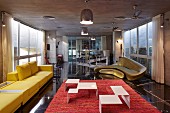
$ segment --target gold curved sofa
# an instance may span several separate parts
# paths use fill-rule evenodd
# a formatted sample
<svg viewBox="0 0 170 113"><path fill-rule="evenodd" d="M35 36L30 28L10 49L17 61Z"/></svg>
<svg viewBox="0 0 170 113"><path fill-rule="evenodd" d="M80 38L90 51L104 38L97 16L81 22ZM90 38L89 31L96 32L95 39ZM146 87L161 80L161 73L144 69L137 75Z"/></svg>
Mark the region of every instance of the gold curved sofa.
<svg viewBox="0 0 170 113"><path fill-rule="evenodd" d="M126 57L120 57L119 60L120 61L115 64L107 66L103 66L94 68L94 70L96 73L100 73L100 70L105 69L109 69L108 71L111 69L116 69L124 73L127 79L130 80L135 80L140 78L145 75L146 71L146 67L135 61Z"/></svg>

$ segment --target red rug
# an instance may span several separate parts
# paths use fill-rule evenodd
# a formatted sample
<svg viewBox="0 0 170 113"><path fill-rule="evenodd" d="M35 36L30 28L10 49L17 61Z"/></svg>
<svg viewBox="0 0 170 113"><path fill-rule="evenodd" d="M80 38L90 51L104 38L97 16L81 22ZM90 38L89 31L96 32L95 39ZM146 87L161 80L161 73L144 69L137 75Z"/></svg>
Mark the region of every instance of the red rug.
<svg viewBox="0 0 170 113"><path fill-rule="evenodd" d="M64 82L58 90L56 94L46 110L46 113L99 113L99 101L96 97L95 92L94 90L90 91L90 98L87 90L81 90L77 93L79 94L74 94L70 95L71 98L69 103L67 105L67 91L63 90L65 89L65 84ZM124 103L121 105L103 105L102 108L102 112L105 113L160 113L160 111L158 110L144 99L138 94L129 86L123 81L121 80L81 80L81 82L96 82L98 87L99 95L110 94L114 94L110 87L111 86L123 86L126 91L130 94L130 103L131 108L129 109L127 105ZM74 85L69 85L69 89L71 87L77 87Z"/></svg>

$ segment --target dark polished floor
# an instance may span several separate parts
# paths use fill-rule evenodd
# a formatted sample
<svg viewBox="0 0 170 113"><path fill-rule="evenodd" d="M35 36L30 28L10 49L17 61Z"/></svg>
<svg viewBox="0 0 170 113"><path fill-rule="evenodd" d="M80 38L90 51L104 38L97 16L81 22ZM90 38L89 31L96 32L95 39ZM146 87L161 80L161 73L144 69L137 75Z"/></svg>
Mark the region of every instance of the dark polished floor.
<svg viewBox="0 0 170 113"><path fill-rule="evenodd" d="M19 108L16 112L19 113L41 113L45 112L45 111L53 97L64 80L68 79L69 78L78 78L84 80L93 80L94 78L94 76L93 69L89 69L88 67L79 66L74 63L65 63L61 66L62 68L55 69L55 73L53 79L46 84L42 89L23 106ZM170 95L169 97L170 91L170 86L164 85L159 84L145 77L143 77L143 78L137 81L130 82L125 79L124 81L128 84L145 99L162 112L165 113L166 113L170 112Z"/></svg>

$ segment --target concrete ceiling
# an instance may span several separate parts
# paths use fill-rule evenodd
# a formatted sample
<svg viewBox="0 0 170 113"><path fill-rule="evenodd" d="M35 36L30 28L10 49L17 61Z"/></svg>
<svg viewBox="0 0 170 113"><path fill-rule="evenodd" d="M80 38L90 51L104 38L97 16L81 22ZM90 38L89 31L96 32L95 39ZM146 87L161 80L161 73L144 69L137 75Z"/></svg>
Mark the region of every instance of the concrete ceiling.
<svg viewBox="0 0 170 113"><path fill-rule="evenodd" d="M108 35L112 34L112 28L115 27L119 27L119 29L130 29L134 27L142 24L151 20L151 17L155 16L161 13L166 13L164 12L170 11L170 0L90 0L86 6L84 0L0 0L0 9L1 11L5 11L13 15L13 17L18 19L34 27L45 30L56 30L61 32L65 35L73 35L77 36L80 35L82 25L80 23L80 14L83 9L87 7L93 11L94 19L94 24L89 26L87 26L90 35ZM125 20L116 20L113 18L119 16L132 17L134 12L133 7L134 4L138 5L137 9L142 11L140 17L143 17L147 19ZM53 16L57 19L53 20L44 19L43 16ZM115 22L115 24L111 23Z"/></svg>

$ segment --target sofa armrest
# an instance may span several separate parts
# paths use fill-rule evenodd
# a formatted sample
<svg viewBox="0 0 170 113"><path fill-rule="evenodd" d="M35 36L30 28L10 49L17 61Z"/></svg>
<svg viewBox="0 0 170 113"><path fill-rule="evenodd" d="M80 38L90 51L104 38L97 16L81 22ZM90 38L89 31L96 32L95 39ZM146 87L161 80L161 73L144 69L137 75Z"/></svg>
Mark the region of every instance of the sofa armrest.
<svg viewBox="0 0 170 113"><path fill-rule="evenodd" d="M38 66L40 71L49 71L53 72L53 65L42 65Z"/></svg>
<svg viewBox="0 0 170 113"><path fill-rule="evenodd" d="M18 76L18 72L16 71L12 72L11 72L7 74L7 81L18 81L19 80Z"/></svg>

